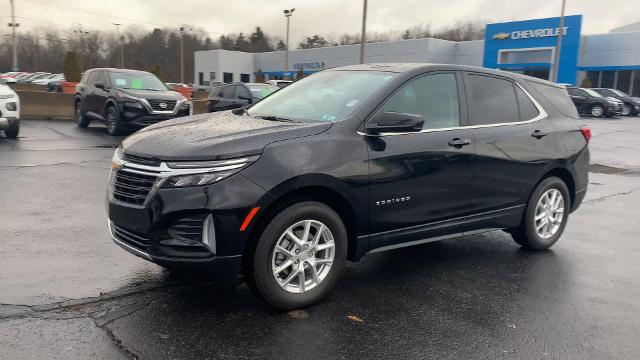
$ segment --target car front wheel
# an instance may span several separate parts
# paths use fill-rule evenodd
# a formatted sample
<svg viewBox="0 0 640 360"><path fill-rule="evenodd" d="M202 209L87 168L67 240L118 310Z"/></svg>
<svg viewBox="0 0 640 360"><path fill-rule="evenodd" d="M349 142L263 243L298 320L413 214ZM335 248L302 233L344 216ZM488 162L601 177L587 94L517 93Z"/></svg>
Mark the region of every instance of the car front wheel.
<svg viewBox="0 0 640 360"><path fill-rule="evenodd" d="M591 116L596 117L602 117L604 114L604 110L603 106L599 105L595 105L591 108L590 112Z"/></svg>
<svg viewBox="0 0 640 360"><path fill-rule="evenodd" d="M534 250L545 250L552 246L560 237L563 232L567 222L570 210L570 198L568 189L564 182L558 177L550 177L543 180L536 188L531 196L526 208L522 223L520 227L511 231L513 239L521 246Z"/></svg>
<svg viewBox="0 0 640 360"><path fill-rule="evenodd" d="M85 128L89 125L90 121L87 117L83 115L82 110L82 105L81 101L76 101L75 104L75 118L77 126L81 128Z"/></svg>
<svg viewBox="0 0 640 360"><path fill-rule="evenodd" d="M318 202L306 201L289 206L271 220L260 237L252 261L252 269L248 280L253 282L252 286L266 302L280 309L292 309L304 307L320 301L332 290L344 269L347 249L347 232L339 215L327 205Z"/></svg>
<svg viewBox="0 0 640 360"><path fill-rule="evenodd" d="M119 123L120 115L118 111L115 106L110 106L107 110L107 120L106 118L107 131L110 135L115 136L123 135L124 131Z"/></svg>
<svg viewBox="0 0 640 360"><path fill-rule="evenodd" d="M631 115L632 111L632 108L630 104L624 103L621 115L626 116L627 116Z"/></svg>

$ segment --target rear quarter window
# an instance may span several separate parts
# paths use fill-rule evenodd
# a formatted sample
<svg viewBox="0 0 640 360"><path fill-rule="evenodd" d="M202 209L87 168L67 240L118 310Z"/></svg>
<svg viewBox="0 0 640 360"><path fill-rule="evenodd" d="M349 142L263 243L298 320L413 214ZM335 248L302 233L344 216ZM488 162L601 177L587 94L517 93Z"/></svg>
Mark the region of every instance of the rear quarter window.
<svg viewBox="0 0 640 360"><path fill-rule="evenodd" d="M564 115L576 119L580 119L577 110L566 89L563 88L531 81L527 83L532 86L539 94L556 108L560 112Z"/></svg>

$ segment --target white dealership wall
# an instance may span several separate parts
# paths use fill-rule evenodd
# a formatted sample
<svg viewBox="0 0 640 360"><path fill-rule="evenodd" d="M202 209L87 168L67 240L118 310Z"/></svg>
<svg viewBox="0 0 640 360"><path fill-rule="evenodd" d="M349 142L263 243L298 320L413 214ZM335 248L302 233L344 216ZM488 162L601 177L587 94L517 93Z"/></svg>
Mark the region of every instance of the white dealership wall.
<svg viewBox="0 0 640 360"><path fill-rule="evenodd" d="M456 42L427 38L375 43L366 43L365 62L404 62L445 63L482 66L484 53L484 40L474 41ZM634 82L640 77L640 31L635 32L616 32L582 36L578 65L577 84L580 84L588 71L601 71L634 70ZM251 81L255 81L255 72L260 70L270 76L284 73L284 52L280 51L256 54L222 50L212 50L195 52L195 65L194 82L198 83L198 74L202 71L204 80L209 80L209 72L216 72L216 81L222 81L224 72L234 73L233 81L240 81L240 73L251 74ZM314 71L359 63L359 44L332 47L292 50L289 55L289 71L293 73L301 63L305 71ZM640 82L627 91L635 89L634 94L640 87Z"/></svg>
<svg viewBox="0 0 640 360"><path fill-rule="evenodd" d="M413 62L447 63L482 66L483 41L454 42L438 39L427 38L375 43L366 43L365 63ZM234 81L239 81L241 72L252 74L251 81L255 79L254 73L260 70L266 73L284 72L284 52L280 51L254 54L234 51L220 50L211 50L195 52L194 82L197 83L201 71L205 81L209 79L209 72L216 72L216 81L222 81L222 73L227 72L234 73ZM332 47L292 50L289 54L289 71L294 72L299 64L315 64L320 67L304 67L304 71L314 71L359 63L359 45L345 45Z"/></svg>

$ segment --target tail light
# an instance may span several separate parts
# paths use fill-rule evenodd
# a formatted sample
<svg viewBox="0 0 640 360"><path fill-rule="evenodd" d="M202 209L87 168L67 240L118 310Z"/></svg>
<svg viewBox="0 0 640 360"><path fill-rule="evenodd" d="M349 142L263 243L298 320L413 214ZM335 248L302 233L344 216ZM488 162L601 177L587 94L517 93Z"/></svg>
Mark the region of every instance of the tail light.
<svg viewBox="0 0 640 360"><path fill-rule="evenodd" d="M591 133L590 128L586 126L582 126L581 129L583 135L588 143L591 137Z"/></svg>

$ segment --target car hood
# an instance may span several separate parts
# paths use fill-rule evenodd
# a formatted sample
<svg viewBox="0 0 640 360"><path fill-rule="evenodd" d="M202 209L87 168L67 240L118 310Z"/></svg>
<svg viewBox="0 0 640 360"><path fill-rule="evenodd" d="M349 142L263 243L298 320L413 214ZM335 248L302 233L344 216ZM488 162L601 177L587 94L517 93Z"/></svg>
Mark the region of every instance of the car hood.
<svg viewBox="0 0 640 360"><path fill-rule="evenodd" d="M174 91L168 90L162 91L149 90L127 89L118 89L118 91L125 93L134 97L142 98L147 99L170 100L180 100L184 98L180 93Z"/></svg>
<svg viewBox="0 0 640 360"><path fill-rule="evenodd" d="M0 84L0 95L16 95L16 94L9 86L2 84Z"/></svg>
<svg viewBox="0 0 640 360"><path fill-rule="evenodd" d="M300 123L271 121L244 115L237 115L230 111L217 113L211 113L185 117L164 121L146 128L125 139L122 144L124 152L128 154L165 160L219 160L258 154L269 144L274 142L318 134L330 128L332 123Z"/></svg>

